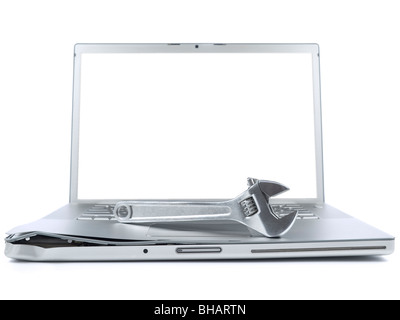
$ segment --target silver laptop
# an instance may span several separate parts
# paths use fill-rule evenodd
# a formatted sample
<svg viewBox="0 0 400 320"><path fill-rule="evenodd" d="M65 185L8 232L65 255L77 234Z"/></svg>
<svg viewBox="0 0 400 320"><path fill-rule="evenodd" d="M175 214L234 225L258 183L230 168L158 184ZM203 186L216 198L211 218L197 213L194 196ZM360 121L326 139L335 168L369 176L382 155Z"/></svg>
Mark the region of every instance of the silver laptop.
<svg viewBox="0 0 400 320"><path fill-rule="evenodd" d="M76 44L74 52L74 65L70 201L63 207L39 220L12 229L7 233L5 255L13 259L40 261L185 260L192 259L249 259L373 255L391 254L394 249L394 237L362 222L326 204L324 200L319 55L318 44L188 44L172 43L168 44ZM119 222L112 213L116 203L123 200L192 201L202 202L230 199L246 190L246 177L277 181L288 187L288 191L270 199L273 210L283 216L293 209L299 214L290 230L280 237L266 237L255 234L244 225L236 223L189 222L133 224Z"/></svg>

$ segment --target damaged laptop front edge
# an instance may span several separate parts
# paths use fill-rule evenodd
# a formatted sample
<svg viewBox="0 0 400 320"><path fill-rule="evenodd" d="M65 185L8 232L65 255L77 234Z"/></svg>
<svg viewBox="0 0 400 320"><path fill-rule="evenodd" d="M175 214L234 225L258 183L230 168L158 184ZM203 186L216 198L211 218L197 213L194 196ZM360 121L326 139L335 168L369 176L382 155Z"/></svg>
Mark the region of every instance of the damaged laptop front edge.
<svg viewBox="0 0 400 320"><path fill-rule="evenodd" d="M269 198L288 190L288 188L277 182L248 178L248 189L234 199L222 201L166 201L138 201L118 201L113 209L115 220L119 223L129 224L154 225L161 224L166 228L174 229L178 223L188 223L199 231L205 226L209 232L209 224L225 227L237 223L246 227L251 235L255 237L267 237L271 238L278 237L288 232L295 222L298 212L294 211L276 213L269 202ZM43 232L27 232L16 234L11 234L5 240L11 243L37 245L43 247L98 245L141 245L164 244L174 242L180 243L181 239L173 239L152 241L133 238L129 240L81 237L70 235L60 235ZM220 231L227 233L227 228L217 229L213 231L217 237ZM194 243L200 243L202 240L193 240ZM232 235L234 239L235 230L232 230ZM191 243L189 239L184 243Z"/></svg>

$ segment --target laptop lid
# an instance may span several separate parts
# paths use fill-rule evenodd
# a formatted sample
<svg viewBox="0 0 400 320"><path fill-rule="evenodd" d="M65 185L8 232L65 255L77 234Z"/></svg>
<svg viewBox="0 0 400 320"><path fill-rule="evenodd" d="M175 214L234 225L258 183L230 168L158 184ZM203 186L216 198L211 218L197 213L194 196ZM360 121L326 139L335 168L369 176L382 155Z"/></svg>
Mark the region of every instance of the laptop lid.
<svg viewBox="0 0 400 320"><path fill-rule="evenodd" d="M317 44L194 44L76 44L74 55L74 74L70 202L107 202L125 199L212 199L232 198L245 189L247 177L278 181L291 189L272 201L320 203L324 201L319 70L319 49Z"/></svg>

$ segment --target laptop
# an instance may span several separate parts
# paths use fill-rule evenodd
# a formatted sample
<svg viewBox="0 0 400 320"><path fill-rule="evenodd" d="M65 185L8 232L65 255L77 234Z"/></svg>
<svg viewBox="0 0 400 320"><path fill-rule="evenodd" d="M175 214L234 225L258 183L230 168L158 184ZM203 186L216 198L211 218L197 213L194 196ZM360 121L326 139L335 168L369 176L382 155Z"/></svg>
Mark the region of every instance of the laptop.
<svg viewBox="0 0 400 320"><path fill-rule="evenodd" d="M70 191L69 203L41 219L9 230L5 240L5 255L13 259L35 261L90 261L252 259L384 255L394 252L394 237L326 204L324 198L319 49L318 44L240 44L218 43L170 43L166 44L76 44L74 48L73 104ZM123 200L204 202L231 199L245 190L247 177L276 181L290 189L270 199L271 206L276 214L284 216L289 211L297 211L297 217L290 229L280 237L267 237L256 234L244 225L229 221L221 223L211 221L134 223L122 223L116 219L113 211L116 204Z"/></svg>

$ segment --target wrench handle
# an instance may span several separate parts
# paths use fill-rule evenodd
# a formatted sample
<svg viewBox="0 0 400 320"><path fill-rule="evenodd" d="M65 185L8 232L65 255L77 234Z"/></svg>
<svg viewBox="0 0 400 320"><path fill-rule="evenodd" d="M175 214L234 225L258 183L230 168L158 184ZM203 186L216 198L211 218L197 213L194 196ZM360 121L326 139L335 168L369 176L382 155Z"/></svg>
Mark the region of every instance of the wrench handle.
<svg viewBox="0 0 400 320"><path fill-rule="evenodd" d="M114 209L114 215L119 222L145 224L149 223L176 222L207 220L223 220L231 215L231 209L229 206L222 204L206 202L202 203L176 203L136 201L122 201L117 203Z"/></svg>

